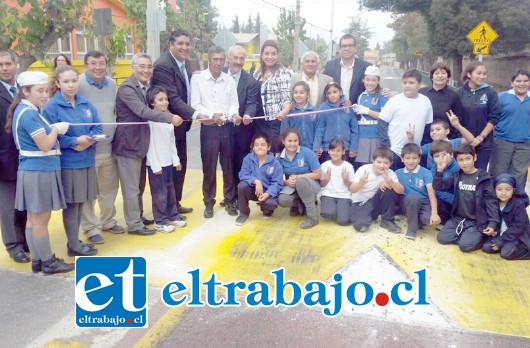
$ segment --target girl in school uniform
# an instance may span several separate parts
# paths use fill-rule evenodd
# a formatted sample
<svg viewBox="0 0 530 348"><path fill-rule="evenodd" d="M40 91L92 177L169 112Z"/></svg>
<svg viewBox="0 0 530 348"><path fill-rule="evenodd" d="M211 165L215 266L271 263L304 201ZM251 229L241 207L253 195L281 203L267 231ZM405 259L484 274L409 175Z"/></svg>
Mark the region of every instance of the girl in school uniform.
<svg viewBox="0 0 530 348"><path fill-rule="evenodd" d="M341 86L335 82L330 82L325 86L324 93L326 100L319 107L320 110L334 110L329 112L323 113L318 115L313 146L313 150L317 155L320 154L320 164L330 159L328 152L330 143L332 139L337 138L343 140L345 144L346 152L344 159L352 163L357 154L358 144L358 124L356 116L351 109L341 108L345 100Z"/></svg>
<svg viewBox="0 0 530 348"><path fill-rule="evenodd" d="M502 174L494 178L495 192L499 202L501 221L500 226L488 238L483 246L483 251L490 253L500 253L501 257L508 260L530 260L530 224L526 208L529 203L529 197L513 175L509 174Z"/></svg>
<svg viewBox="0 0 530 348"><path fill-rule="evenodd" d="M66 263L52 253L48 228L51 211L65 208L66 204L61 181L60 149L57 140L58 134L65 134L69 126L66 122L51 124L40 115L40 108L44 107L48 99L48 76L42 72L31 72L27 71L20 74L17 81L20 89L7 113L6 131L12 132L19 155L15 207L18 211L27 211L26 238L31 255L32 263L32 271L36 273L41 271L45 274L51 274L68 272L74 269L74 264Z"/></svg>
<svg viewBox="0 0 530 348"><path fill-rule="evenodd" d="M258 201L261 210L265 219L270 218L278 205L278 195L280 191L284 186L283 179L283 168L270 151L271 147L270 141L267 135L263 134L256 134L252 140L252 152L245 156L239 176L240 182L238 185L238 206L240 213L236 220L236 225L243 225L249 217L250 212L249 201Z"/></svg>
<svg viewBox="0 0 530 348"><path fill-rule="evenodd" d="M312 148L314 139L316 120L316 114L312 114L304 116L296 116L296 114L315 111L314 106L309 102L310 94L310 88L308 84L302 80L293 85L292 91L292 95L294 110L290 113L295 117L289 117L281 122L281 133L287 128L290 127L298 129L300 136L300 145L305 147Z"/></svg>
<svg viewBox="0 0 530 348"><path fill-rule="evenodd" d="M52 97L43 110L43 114L50 123L63 122L75 123L79 124L86 123L89 125L71 126L65 134L58 137L61 148L61 175L67 206L63 211L63 222L68 241L67 250L69 256L88 256L95 255L97 251L92 244L85 244L79 240L79 231L82 206L83 202L95 200L98 193L95 165L95 143L102 130L102 125L91 125L100 122L96 109L89 101L78 93L78 72L71 66L65 65L57 68L52 75Z"/></svg>
<svg viewBox="0 0 530 348"><path fill-rule="evenodd" d="M148 151L146 156L149 181L152 198L152 208L155 221L154 229L165 234L174 231L176 227L185 227L186 221L182 220L178 212L173 181L173 166L179 172L182 168L177 152L174 133L174 126L171 124L149 121L150 133L150 141ZM169 103L166 89L158 86L154 86L147 93L147 100L150 107L158 111L167 112Z"/></svg>
<svg viewBox="0 0 530 348"><path fill-rule="evenodd" d="M377 121L380 112L388 100L382 93L380 82L380 68L373 66L366 67L366 70L363 79L365 90L359 96L356 104L352 106L353 110L357 115L359 130L359 142L357 155L355 158L354 167L357 169L365 164L371 163L373 154L379 146L379 131Z"/></svg>
<svg viewBox="0 0 530 348"><path fill-rule="evenodd" d="M310 228L318 224L319 220L316 208L316 203L317 196L320 191L320 186L317 181L321 176L320 164L314 152L307 148L299 145L300 139L299 131L294 128L287 128L282 132L281 137L284 148L278 158L279 163L282 165L285 176L284 183L284 188L280 192L278 200L281 207L290 207L292 216L301 215L304 207L306 211L306 219L300 224L300 228L305 229Z"/></svg>

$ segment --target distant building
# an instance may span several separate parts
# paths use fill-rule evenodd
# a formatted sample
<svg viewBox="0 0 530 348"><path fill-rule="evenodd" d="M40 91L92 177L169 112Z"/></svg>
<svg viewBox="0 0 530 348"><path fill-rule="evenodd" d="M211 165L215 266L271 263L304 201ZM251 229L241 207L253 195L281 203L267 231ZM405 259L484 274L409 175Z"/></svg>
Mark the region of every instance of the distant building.
<svg viewBox="0 0 530 348"><path fill-rule="evenodd" d="M373 65L378 65L378 67L381 63L381 60L379 50L365 50L364 55L364 59Z"/></svg>

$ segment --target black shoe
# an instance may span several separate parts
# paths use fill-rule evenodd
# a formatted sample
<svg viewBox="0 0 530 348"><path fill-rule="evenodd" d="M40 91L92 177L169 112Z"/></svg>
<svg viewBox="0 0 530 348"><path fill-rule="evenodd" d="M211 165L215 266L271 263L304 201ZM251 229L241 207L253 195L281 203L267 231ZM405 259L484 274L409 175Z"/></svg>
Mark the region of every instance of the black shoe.
<svg viewBox="0 0 530 348"><path fill-rule="evenodd" d="M181 214L188 214L192 212L193 210L193 208L189 207L178 206L178 213Z"/></svg>
<svg viewBox="0 0 530 348"><path fill-rule="evenodd" d="M203 216L206 218L212 218L214 214L213 211L213 207L206 207L204 211ZM236 214L237 216L237 213Z"/></svg>
<svg viewBox="0 0 530 348"><path fill-rule="evenodd" d="M225 199L224 199L220 202L220 206L222 207L225 207L227 204Z"/></svg>
<svg viewBox="0 0 530 348"><path fill-rule="evenodd" d="M235 204L233 203L229 203L225 205L225 210L227 211L228 215L233 216L237 216L238 214L237 208Z"/></svg>
<svg viewBox="0 0 530 348"><path fill-rule="evenodd" d="M71 249L67 242L67 255L72 257L75 256L92 256L97 254L97 249L94 248L93 245L80 242L80 246L77 250L72 248Z"/></svg>
<svg viewBox="0 0 530 348"><path fill-rule="evenodd" d="M42 271L42 264L41 260L32 260L32 272L34 273L38 273Z"/></svg>
<svg viewBox="0 0 530 348"><path fill-rule="evenodd" d="M25 251L20 250L19 251L12 254L10 252L10 256L15 262L20 263L27 263L31 261L30 257L24 252Z"/></svg>
<svg viewBox="0 0 530 348"><path fill-rule="evenodd" d="M69 272L75 269L75 264L65 263L63 259L57 258L53 254L52 258L46 261L42 262L42 272L46 275L52 274Z"/></svg>
<svg viewBox="0 0 530 348"><path fill-rule="evenodd" d="M140 235L144 236L148 235L152 235L156 233L156 230L148 228L144 226L144 227L141 228L137 230L130 230L129 229L128 234L136 235Z"/></svg>
<svg viewBox="0 0 530 348"><path fill-rule="evenodd" d="M174 221L187 221L187 217L183 215L179 214L175 219L171 219Z"/></svg>
<svg viewBox="0 0 530 348"><path fill-rule="evenodd" d="M354 226L354 228L357 232L364 233L368 231L369 227L370 226L364 225L360 225L362 226Z"/></svg>
<svg viewBox="0 0 530 348"><path fill-rule="evenodd" d="M301 215L299 211L298 206L293 206L292 208L291 206L290 212L290 216L296 217L294 216L299 216Z"/></svg>
<svg viewBox="0 0 530 348"><path fill-rule="evenodd" d="M380 224L380 228L381 227L387 230L392 233L397 233L395 234L401 233L401 229L395 222L388 220L381 220Z"/></svg>
<svg viewBox="0 0 530 348"><path fill-rule="evenodd" d="M143 217L142 218L142 223L145 225L150 225L154 224L155 221L153 220L147 219Z"/></svg>

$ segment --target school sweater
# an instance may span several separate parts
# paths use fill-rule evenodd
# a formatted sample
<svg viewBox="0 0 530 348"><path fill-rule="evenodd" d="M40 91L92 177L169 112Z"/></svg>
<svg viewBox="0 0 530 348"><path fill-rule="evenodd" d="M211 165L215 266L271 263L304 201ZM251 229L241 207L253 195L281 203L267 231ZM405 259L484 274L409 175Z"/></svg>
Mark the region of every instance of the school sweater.
<svg viewBox="0 0 530 348"><path fill-rule="evenodd" d="M74 108L63 96L60 91L57 91L51 100L50 99L44 108L42 114L48 121L51 124L58 122L81 123L101 123L96 109L88 100L78 93L75 97L76 104ZM83 135L91 136L101 134L103 128L99 125L87 125L85 126L70 126L66 134L58 136L62 154L61 157L61 169L79 169L91 167L95 165L95 158L96 150L94 144L83 151L77 151L73 149L76 145L77 138Z"/></svg>
<svg viewBox="0 0 530 348"><path fill-rule="evenodd" d="M244 157L241 169L239 175L240 180L245 182L252 187L254 187L253 181L257 179L261 181L264 191L269 194L271 198L277 197L279 193L284 186L283 179L283 169L279 162L275 159L273 154L269 152L268 157L260 167L257 155L253 151Z"/></svg>
<svg viewBox="0 0 530 348"><path fill-rule="evenodd" d="M300 134L300 145L307 147L312 148L314 139L316 122L317 116L316 114L310 114L312 115L289 117L281 122L280 134L288 127L292 127L298 130ZM295 104L294 105L294 111L290 113L295 115L300 113L307 112L315 111L316 110L312 104L309 103L303 108Z"/></svg>
<svg viewBox="0 0 530 348"><path fill-rule="evenodd" d="M105 77L105 81L102 89L99 89L88 82L84 73L79 76L79 93L91 102L95 107L102 123L112 123L116 122L115 113L115 109L116 93L117 89L115 81L111 78ZM116 127L115 125L102 125L102 133L110 137L110 138L99 141L96 145L96 153L101 154L112 153L112 139L113 139Z"/></svg>
<svg viewBox="0 0 530 348"><path fill-rule="evenodd" d="M315 133L315 138L313 144L313 151L318 151L321 149L328 152L330 142L335 138L341 139L345 144L345 148L349 151L357 152L358 148L358 136L359 134L357 118L351 109L346 110L342 109L341 109L319 114L317 118ZM320 110L327 110L339 108L344 101L344 97L341 97L337 106L325 100L319 107Z"/></svg>
<svg viewBox="0 0 530 348"><path fill-rule="evenodd" d="M499 231L498 235L494 238L495 244L501 248L504 243L519 241L525 244L530 251L530 223L526 209L526 205L521 198L514 196L506 205L502 211L498 210L502 219L495 231ZM502 220L506 224L507 230L500 234Z"/></svg>

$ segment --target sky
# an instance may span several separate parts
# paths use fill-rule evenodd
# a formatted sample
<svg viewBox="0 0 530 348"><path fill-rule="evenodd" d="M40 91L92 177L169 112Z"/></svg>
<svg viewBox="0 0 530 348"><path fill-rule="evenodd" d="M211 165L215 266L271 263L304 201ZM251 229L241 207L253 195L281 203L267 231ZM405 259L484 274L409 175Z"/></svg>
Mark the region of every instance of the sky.
<svg viewBox="0 0 530 348"><path fill-rule="evenodd" d="M237 13L240 24L245 23L251 13L253 17L259 12L262 20L268 27L271 32L276 25L281 6L294 11L296 0L238 0L237 2L224 0L211 0L212 5L218 8L219 16L217 20L228 28L232 25L232 21ZM301 16L314 26L306 24L305 28L308 35L314 37L319 35L329 41L332 18L331 4L333 0L301 0ZM382 46L384 42L392 40L394 31L386 26L392 22L391 14L377 11L362 11L362 18L367 20L367 25L373 32L369 47L374 48L378 41ZM337 40L351 21L351 17L359 11L357 0L334 0L333 23L333 38Z"/></svg>

